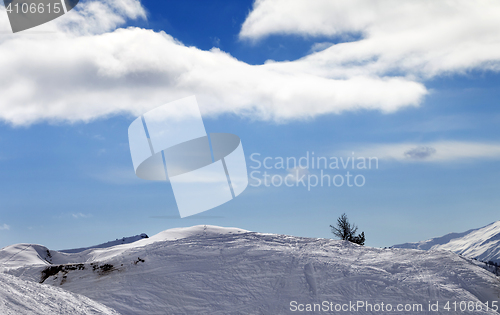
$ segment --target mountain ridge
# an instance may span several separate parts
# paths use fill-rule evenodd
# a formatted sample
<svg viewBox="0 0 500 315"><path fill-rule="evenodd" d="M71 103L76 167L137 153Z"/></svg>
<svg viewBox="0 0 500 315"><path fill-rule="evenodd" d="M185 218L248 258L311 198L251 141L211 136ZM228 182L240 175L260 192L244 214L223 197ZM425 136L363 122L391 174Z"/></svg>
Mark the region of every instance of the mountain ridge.
<svg viewBox="0 0 500 315"><path fill-rule="evenodd" d="M402 248L428 250L448 250L464 256L486 262L500 263L500 220L489 224L480 228L473 229L460 233L450 233L440 237L432 238L428 240L418 242L398 244L390 248Z"/></svg>

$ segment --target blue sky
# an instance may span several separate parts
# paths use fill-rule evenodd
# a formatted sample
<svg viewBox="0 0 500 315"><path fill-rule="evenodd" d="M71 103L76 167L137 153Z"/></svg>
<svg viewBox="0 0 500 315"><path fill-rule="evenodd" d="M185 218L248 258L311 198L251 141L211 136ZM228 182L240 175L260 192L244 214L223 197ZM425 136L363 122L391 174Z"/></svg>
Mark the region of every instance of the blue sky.
<svg viewBox="0 0 500 315"><path fill-rule="evenodd" d="M430 30L425 19L415 26L398 17L409 9L391 6L387 17L369 6L330 5L319 0L317 10L305 11L295 0L285 9L283 0L266 0L254 5L252 1L127 1L120 8L105 0L99 12L94 1L81 2L74 12L39 27L47 33L0 34L2 91L0 105L0 246L23 242L38 243L56 249L86 246L144 232L151 235L169 228L205 224L237 227L254 231L313 237L333 237L328 226L343 212L366 233L367 245L382 247L480 227L498 219L500 176L500 112L497 107L500 94L500 37L494 29L498 4L443 14L443 7L421 7L415 2L409 2L444 27ZM274 187L248 187L239 198L196 216L180 219L170 184L143 181L135 176L128 147L127 128L138 115L164 103L193 94L197 96L207 132L231 132L241 137L249 168L251 154L259 153L261 157L302 157L308 152L324 157L378 156L379 169L357 171L367 179L364 187ZM406 154L420 148L430 150L430 155L420 158ZM6 13L0 11L0 27L8 27ZM100 13L98 21L78 17ZM330 23L326 16L345 16ZM472 35L461 32L461 27L467 27ZM332 176L343 171L327 170Z"/></svg>

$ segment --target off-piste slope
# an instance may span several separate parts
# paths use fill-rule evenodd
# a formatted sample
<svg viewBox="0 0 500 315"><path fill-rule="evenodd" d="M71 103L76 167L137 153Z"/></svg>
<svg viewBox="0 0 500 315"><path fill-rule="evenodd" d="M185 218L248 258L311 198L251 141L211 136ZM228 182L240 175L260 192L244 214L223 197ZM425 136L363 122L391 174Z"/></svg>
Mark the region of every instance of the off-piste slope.
<svg viewBox="0 0 500 315"><path fill-rule="evenodd" d="M393 248L411 248L427 250L448 250L464 256L477 259L486 262L490 261L500 263L500 221L496 221L484 227L467 231L462 233L451 233L444 236L424 241L413 243L409 243L394 245Z"/></svg>
<svg viewBox="0 0 500 315"><path fill-rule="evenodd" d="M5 315L39 315L86 315L97 314L118 315L117 312L109 308L86 297L79 295L51 286L26 281L10 275L0 273L0 314Z"/></svg>
<svg viewBox="0 0 500 315"><path fill-rule="evenodd" d="M83 295L111 307L124 314L287 314L300 304L320 304L327 300L327 305L356 303L360 301L374 305L389 304L395 309L398 304L422 305L422 311L414 314L459 314L442 309L446 302L498 303L500 290L498 279L491 273L450 251L426 251L403 249L379 249L360 246L344 241L255 233L238 229L207 226L198 226L189 228L167 230L148 239L104 249L93 249L74 254L51 252L52 266L42 259L36 262L31 257L24 265L3 267L5 272L33 281L39 281ZM359 307L356 312L348 311L343 314L387 314ZM439 312L428 312L429 302L441 301ZM475 310L473 314L498 314L482 306L482 310Z"/></svg>

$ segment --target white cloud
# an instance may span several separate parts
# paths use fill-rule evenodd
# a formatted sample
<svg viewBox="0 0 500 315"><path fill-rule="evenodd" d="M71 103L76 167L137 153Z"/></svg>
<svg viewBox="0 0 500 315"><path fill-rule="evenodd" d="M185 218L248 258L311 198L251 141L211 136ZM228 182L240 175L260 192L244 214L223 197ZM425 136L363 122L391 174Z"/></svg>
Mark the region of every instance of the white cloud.
<svg viewBox="0 0 500 315"><path fill-rule="evenodd" d="M297 183L305 176L307 177L310 173L308 169L307 168L297 167L293 167L295 168L287 169L287 176L290 175L289 177L291 177L291 180Z"/></svg>
<svg viewBox="0 0 500 315"><path fill-rule="evenodd" d="M311 48L310 52L315 52L324 50L334 45L334 43L326 42L321 42L319 43L315 43Z"/></svg>
<svg viewBox="0 0 500 315"><path fill-rule="evenodd" d="M489 159L500 160L500 143L487 143L469 142L447 141L436 141L438 142L420 143L407 143L385 144L372 144L359 147L353 150L357 156L370 157L376 157L381 160L396 160L406 162L437 162L460 161L476 159ZM345 155L351 154L351 151L341 152Z"/></svg>
<svg viewBox="0 0 500 315"><path fill-rule="evenodd" d="M204 114L214 115L232 113L257 119L281 121L309 118L324 114L356 110L376 110L391 112L410 106L418 106L428 92L421 82L437 75L460 73L472 69L500 71L500 2L462 0L446 1L424 0L346 0L258 0L242 27L240 37L254 41L273 34L293 34L338 38L350 41L333 45L323 41L312 46L310 55L295 61L277 62L269 61L262 65L249 65L216 48L206 51L184 45L166 33L138 28L116 29L130 19L146 19L146 13L138 0L83 1L67 14L35 29L9 35L10 26L6 18L0 21L0 70L0 119L15 125L25 125L44 120L85 121L117 114L138 115L167 102L195 94ZM6 15L2 6L0 15Z"/></svg>
<svg viewBox="0 0 500 315"><path fill-rule="evenodd" d="M4 225L0 225L0 230L10 230L10 226L6 224L2 224Z"/></svg>
<svg viewBox="0 0 500 315"><path fill-rule="evenodd" d="M101 170L98 172L85 172L90 175L90 177L99 181L109 184L119 185L123 185L146 184L151 182L138 178L131 169L127 167L120 168L116 167L117 168L110 168L105 170Z"/></svg>
<svg viewBox="0 0 500 315"><path fill-rule="evenodd" d="M256 0L253 9L242 26L240 38L255 41L274 34L296 34L304 36L323 36L340 38L347 42L343 42L306 57L294 64L295 70L320 74L326 77L350 77L358 75L382 76L394 73L409 77L429 78L438 75L463 72L471 69L500 70L500 18L500 2L495 0L476 1L470 0L439 1L431 0L409 0L405 1L393 0L313 0L309 1L293 0Z"/></svg>
<svg viewBox="0 0 500 315"><path fill-rule="evenodd" d="M139 28L115 29L128 19L145 18L144 10L136 0L119 1L109 0L98 2L90 1L79 4L76 9L57 19L41 26L32 32L28 31L0 37L0 119L15 125L25 125L44 120L85 121L117 114L138 115L169 101L196 94L204 114L233 113L259 119L282 121L308 118L323 114L363 109L391 112L407 106L417 106L428 91L422 84L405 77L388 77L362 73L345 76L333 75L335 67L321 68L319 61L269 62L263 65L249 65L216 48L206 51L184 45L167 34ZM5 34L11 29L4 18L0 23L0 32ZM6 14L1 7L0 15ZM317 53L310 56L317 58Z"/></svg>
<svg viewBox="0 0 500 315"><path fill-rule="evenodd" d="M93 216L90 214L76 213L72 213L71 216L76 219L84 218L88 218Z"/></svg>

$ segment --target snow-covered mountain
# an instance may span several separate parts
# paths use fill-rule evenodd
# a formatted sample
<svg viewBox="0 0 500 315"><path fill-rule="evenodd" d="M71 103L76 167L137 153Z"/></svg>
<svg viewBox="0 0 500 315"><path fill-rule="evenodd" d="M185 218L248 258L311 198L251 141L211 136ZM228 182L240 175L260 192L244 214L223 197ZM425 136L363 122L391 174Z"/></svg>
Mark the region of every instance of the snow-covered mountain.
<svg viewBox="0 0 500 315"><path fill-rule="evenodd" d="M89 249L96 248L106 248L118 245L127 244L135 242L144 238L148 238L148 235L144 233L141 234L129 237L124 237L120 239L116 239L115 241L111 241L97 245L92 246L83 248L70 249L64 250L60 250L60 252L69 253L76 253L84 251Z"/></svg>
<svg viewBox="0 0 500 315"><path fill-rule="evenodd" d="M500 221L497 221L479 229L474 229L461 233L451 233L444 236L414 243L408 243L391 246L394 248L407 248L427 250L448 250L464 256L477 259L486 262L490 261L500 263Z"/></svg>
<svg viewBox="0 0 500 315"><path fill-rule="evenodd" d="M27 281L10 275L0 273L0 314L5 315L19 315L23 314L38 315L86 315L95 314L120 315L117 312L107 307L84 296L78 295L52 286L35 283L31 281Z"/></svg>
<svg viewBox="0 0 500 315"><path fill-rule="evenodd" d="M287 314L300 304L318 304L328 300L329 305L361 302L395 307L406 303L422 305L423 314L451 314L441 307L438 312L428 312L428 301L467 301L499 304L500 283L494 275L480 267L473 261L447 251L425 251L405 249L379 249L359 246L345 241L256 233L234 228L225 228L210 226L195 226L164 231L150 238L108 248L92 249L77 253L65 253L49 250L39 245L14 245L0 250L0 271L31 281L44 283L86 296L124 314ZM382 314L361 308L345 314ZM484 308L473 314L498 314Z"/></svg>

